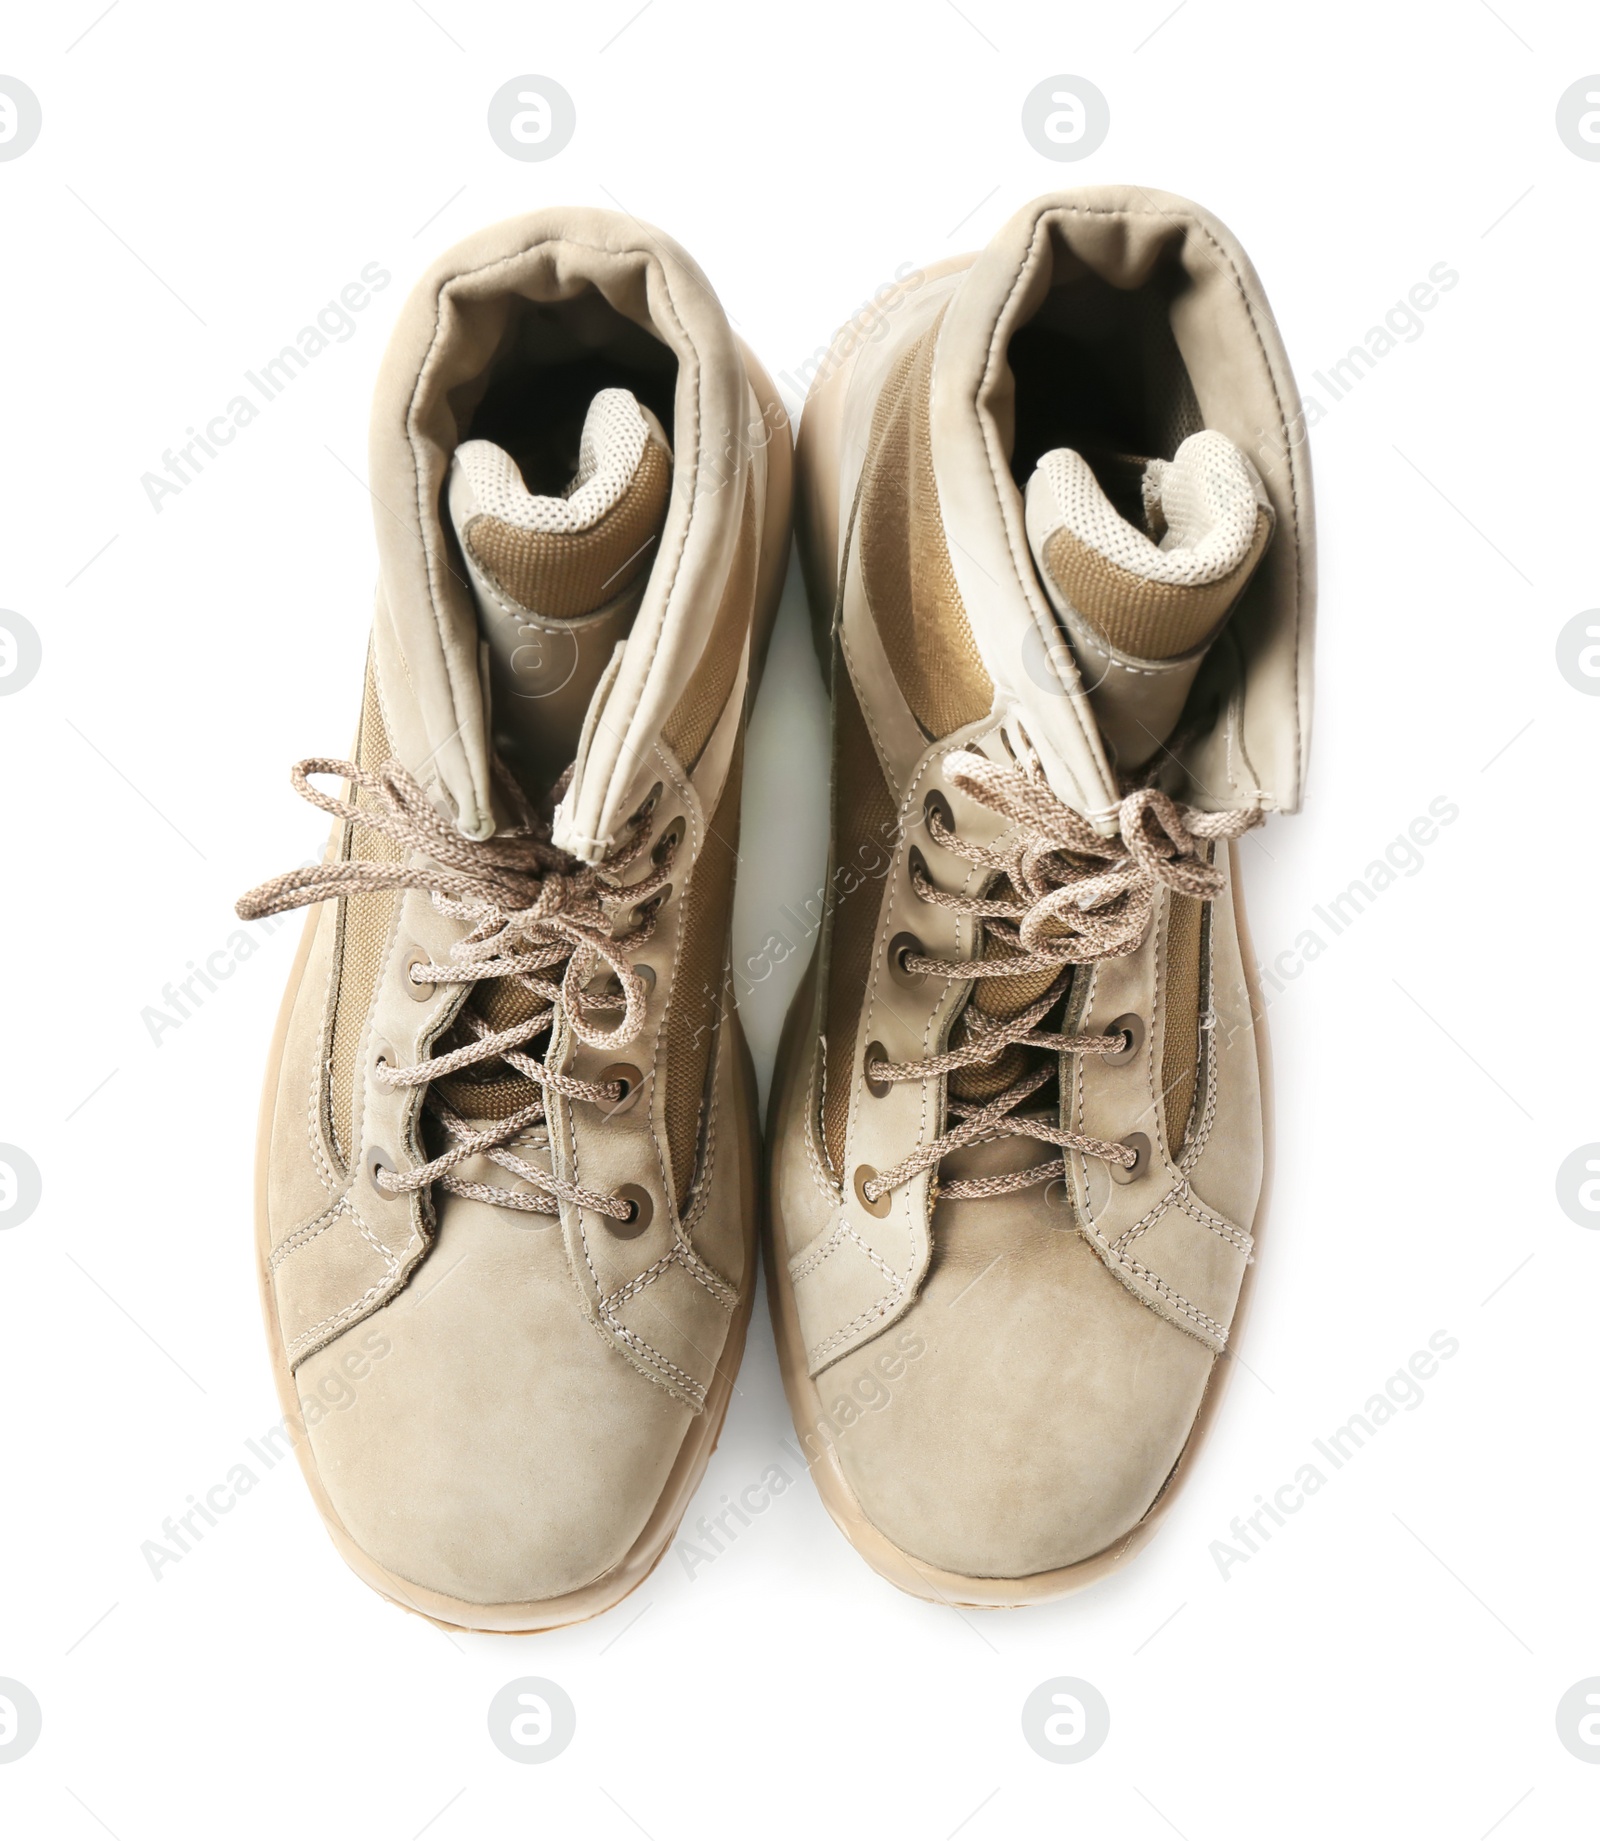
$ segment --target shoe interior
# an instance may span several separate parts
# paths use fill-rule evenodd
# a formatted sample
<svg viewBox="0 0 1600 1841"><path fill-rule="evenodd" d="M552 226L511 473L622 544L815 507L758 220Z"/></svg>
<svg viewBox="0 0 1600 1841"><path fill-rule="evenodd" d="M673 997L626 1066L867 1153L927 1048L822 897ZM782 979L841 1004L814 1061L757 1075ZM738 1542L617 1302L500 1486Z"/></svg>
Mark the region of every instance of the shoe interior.
<svg viewBox="0 0 1600 1841"><path fill-rule="evenodd" d="M453 396L461 439L486 439L505 449L515 459L530 493L559 496L576 473L583 420L594 397L605 388L624 387L656 415L672 444L677 359L665 344L589 289L572 299L550 303L519 300L487 370Z"/></svg>
<svg viewBox="0 0 1600 1841"><path fill-rule="evenodd" d="M1014 480L1024 488L1043 454L1065 446L1085 456L1118 513L1140 529L1145 521L1138 487L1143 468L1127 466L1127 457L1171 459L1183 440L1204 426L1196 395L1172 331L1170 306L1177 290L1187 284L1180 270L1167 269L1134 290L1113 286L1080 261L1058 253L1051 287L1036 313L1012 336L1007 353L1015 381L1015 435L1011 460Z"/></svg>
<svg viewBox="0 0 1600 1841"><path fill-rule="evenodd" d="M677 360L670 348L590 288L567 300L513 300L489 362L451 395L458 453L465 491L447 495L457 539L473 559L472 590L489 659L489 704L496 751L532 802L545 802L575 757L595 689L633 626L647 587L667 506ZM642 458L628 458L641 413L650 426Z"/></svg>

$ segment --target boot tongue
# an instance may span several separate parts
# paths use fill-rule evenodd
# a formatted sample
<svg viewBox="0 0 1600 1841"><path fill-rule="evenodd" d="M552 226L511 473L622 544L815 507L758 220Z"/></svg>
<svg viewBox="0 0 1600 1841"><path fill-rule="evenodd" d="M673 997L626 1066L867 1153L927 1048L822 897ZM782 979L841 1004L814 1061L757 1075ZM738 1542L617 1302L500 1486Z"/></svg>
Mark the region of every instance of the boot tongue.
<svg viewBox="0 0 1600 1841"><path fill-rule="evenodd" d="M451 520L464 554L489 661L490 705L496 747L531 799L540 801L575 757L591 698L619 643L625 639L644 594L667 509L672 469L671 449L658 419L626 389L609 387L593 397L583 424L576 470L558 496L534 495L509 452L486 440L464 441L451 459L447 497Z"/></svg>
<svg viewBox="0 0 1600 1841"><path fill-rule="evenodd" d="M1250 460L1226 436L1208 429L1186 438L1171 461L1116 455L1085 456L1065 447L1043 455L1025 491L1025 521L1032 556L1049 599L1066 632L1114 764L1125 775L1145 766L1174 729L1203 658L1252 575L1271 537L1273 512Z"/></svg>

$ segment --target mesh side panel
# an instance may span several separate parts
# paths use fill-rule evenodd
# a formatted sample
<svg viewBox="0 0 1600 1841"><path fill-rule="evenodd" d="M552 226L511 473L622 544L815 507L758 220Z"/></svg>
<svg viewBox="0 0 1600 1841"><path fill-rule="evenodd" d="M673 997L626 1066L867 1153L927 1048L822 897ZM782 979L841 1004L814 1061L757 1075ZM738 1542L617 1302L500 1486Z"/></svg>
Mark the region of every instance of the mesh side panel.
<svg viewBox="0 0 1600 1841"><path fill-rule="evenodd" d="M352 895L341 900L337 964L339 969L329 1066L329 1121L336 1154L346 1166L353 1151L353 1091L358 1045L376 989L384 952L400 898L395 890ZM373 670L369 659L357 745L357 764L371 772L388 759L389 751ZM401 846L381 833L345 825L342 857L394 863L401 858ZM355 798L358 806L371 808L375 802L364 790Z"/></svg>
<svg viewBox="0 0 1600 1841"><path fill-rule="evenodd" d="M1225 575L1210 583L1194 584L1152 581L1103 556L1064 526L1053 533L1044 545L1044 565L1064 598L1116 649L1133 657L1154 661L1177 657L1195 649L1218 629L1252 575L1271 534L1271 517L1263 510L1258 516L1254 537L1243 559Z"/></svg>
<svg viewBox="0 0 1600 1841"><path fill-rule="evenodd" d="M717 1039L718 1013L726 989L724 975L739 838L743 745L742 735L731 759L727 779L700 856L682 893L680 946L664 1029L662 1068L665 1125L675 1198L681 1209L693 1181L711 1056Z"/></svg>
<svg viewBox="0 0 1600 1841"><path fill-rule="evenodd" d="M701 655L680 700L663 725L663 736L686 768L692 770L725 707L737 675L745 641L754 613L754 595L759 552L756 527L756 504L752 483L747 482L738 542L732 567Z"/></svg>
<svg viewBox="0 0 1600 1841"><path fill-rule="evenodd" d="M870 970L883 889L882 876L888 858L898 808L886 782L846 669L836 656L832 821L835 853L829 889L831 926L825 1022L826 1046L823 1128L828 1156L836 1173L841 1170L851 1092L857 1073L854 1061L859 1015Z"/></svg>
<svg viewBox="0 0 1600 1841"><path fill-rule="evenodd" d="M1172 895L1168 934L1167 982L1164 1009L1165 1030L1161 1071L1167 1141L1174 1156L1181 1147L1192 1107L1199 1065L1202 925L1203 903L1195 898Z"/></svg>
<svg viewBox="0 0 1600 1841"><path fill-rule="evenodd" d="M953 572L941 518L931 446L928 405L933 356L939 328L938 322L902 356L876 406L860 512L862 578L866 595L899 686L923 729L940 738L989 712L994 687L979 654Z"/></svg>
<svg viewBox="0 0 1600 1841"><path fill-rule="evenodd" d="M618 595L649 566L664 518L671 479L671 463L659 444L647 443L635 475L615 505L590 528L571 532L524 529L487 513L469 519L462 537L475 562L502 593L518 605L544 618L572 618L592 612Z"/></svg>

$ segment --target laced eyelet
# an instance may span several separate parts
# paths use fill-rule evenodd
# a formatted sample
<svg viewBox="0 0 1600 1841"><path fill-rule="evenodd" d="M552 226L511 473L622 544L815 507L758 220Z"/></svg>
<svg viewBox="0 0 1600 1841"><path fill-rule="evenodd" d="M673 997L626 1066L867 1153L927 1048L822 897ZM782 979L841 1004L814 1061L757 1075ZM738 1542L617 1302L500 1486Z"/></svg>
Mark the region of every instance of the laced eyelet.
<svg viewBox="0 0 1600 1841"><path fill-rule="evenodd" d="M673 885L669 883L653 895L633 909L629 921L629 931L641 927L657 914L666 904L673 892Z"/></svg>
<svg viewBox="0 0 1600 1841"><path fill-rule="evenodd" d="M1144 1133L1131 1133L1121 1141L1123 1148L1135 1153L1135 1163L1130 1167L1115 1163L1109 1165L1111 1177L1117 1184L1127 1185L1137 1181L1148 1172L1152 1159L1152 1148L1150 1138Z"/></svg>
<svg viewBox="0 0 1600 1841"><path fill-rule="evenodd" d="M615 1083L623 1089L616 1102L596 1101L596 1105L608 1117L614 1117L631 1110L644 1090L644 1081L639 1069L631 1064L618 1063L606 1067L597 1078L597 1084L603 1085Z"/></svg>
<svg viewBox="0 0 1600 1841"><path fill-rule="evenodd" d="M622 994L622 986L616 975L608 968L588 981L583 988L586 996L593 998L601 997L620 998ZM653 990L656 983L656 974L653 967L646 962L639 962L632 967L647 992Z"/></svg>
<svg viewBox="0 0 1600 1841"><path fill-rule="evenodd" d="M892 938L888 950L888 964L891 976L899 983L910 988L915 988L923 982L927 974L908 969L904 962L907 955L922 956L925 950L921 941L914 935L908 932L901 932Z"/></svg>
<svg viewBox="0 0 1600 1841"><path fill-rule="evenodd" d="M874 1078L870 1070L874 1062L888 1062L888 1056L882 1043L875 1041L868 1045L863 1060L863 1077L869 1093L876 1098L886 1097L890 1093L892 1082Z"/></svg>
<svg viewBox="0 0 1600 1841"><path fill-rule="evenodd" d="M658 839L652 850L652 861L659 866L680 846L686 834L687 827L685 818L681 814L671 822Z"/></svg>
<svg viewBox="0 0 1600 1841"><path fill-rule="evenodd" d="M914 891L918 891L920 897L918 886L919 879L932 882L926 861L921 850L913 844L908 850L907 861L908 875Z"/></svg>
<svg viewBox="0 0 1600 1841"><path fill-rule="evenodd" d="M877 1178L878 1172L870 1166L862 1165L856 1171L852 1182L856 1198L868 1214L876 1218L882 1218L888 1215L891 1205L891 1193L886 1191L875 1200L869 1199L865 1192L865 1185Z"/></svg>
<svg viewBox="0 0 1600 1841"><path fill-rule="evenodd" d="M626 1220L619 1221L609 1216L604 1217L608 1231L615 1237L621 1239L635 1239L648 1228L653 1216L653 1201L648 1192L638 1185L626 1184L616 1190L616 1197L629 1205L632 1211Z"/></svg>
<svg viewBox="0 0 1600 1841"><path fill-rule="evenodd" d="M387 1152L378 1147L372 1147L367 1154L366 1171L367 1180L374 1191L382 1200L390 1201L398 1198L391 1192L386 1191L379 1185L378 1176L381 1171L398 1174L398 1168Z"/></svg>
<svg viewBox="0 0 1600 1841"><path fill-rule="evenodd" d="M405 960L403 970L403 981L408 994L417 1002L426 1002L433 998L437 987L434 983L414 980L410 973L414 966L432 964L431 955L417 948L413 948Z"/></svg>
<svg viewBox="0 0 1600 1841"><path fill-rule="evenodd" d="M935 788L929 790L925 798L923 812L924 824L928 831L931 840L934 835L931 819L936 813L947 832L954 830L954 815L951 805L943 792Z"/></svg>
<svg viewBox="0 0 1600 1841"><path fill-rule="evenodd" d="M1136 1013L1125 1013L1114 1020L1102 1033L1109 1036L1121 1034L1124 1038L1124 1045L1121 1049L1101 1055L1101 1059L1106 1065L1119 1066L1129 1063L1139 1054L1145 1040L1146 1030L1143 1018Z"/></svg>

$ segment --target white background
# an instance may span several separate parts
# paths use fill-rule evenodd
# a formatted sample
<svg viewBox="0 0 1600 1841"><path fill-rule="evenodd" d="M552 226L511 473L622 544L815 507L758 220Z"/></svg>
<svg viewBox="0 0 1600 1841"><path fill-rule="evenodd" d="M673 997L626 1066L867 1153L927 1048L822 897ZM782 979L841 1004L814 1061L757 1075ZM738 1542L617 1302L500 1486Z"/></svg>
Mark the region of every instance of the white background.
<svg viewBox="0 0 1600 1841"><path fill-rule="evenodd" d="M38 679L0 704L6 902L0 924L0 1133L41 1167L43 1204L0 1238L0 1675L26 1682L45 1710L40 1744L0 1772L0 1824L17 1836L289 1834L403 1837L1018 1834L1555 1836L1590 1831L1600 1776L1557 1742L1556 1701L1600 1665L1594 1585L1594 1320L1600 1244L1556 1205L1559 1163L1599 1134L1591 849L1599 704L1562 680L1556 634L1593 603L1599 173L1556 137L1556 98L1600 64L1592 11L1547 0L1435 3L1099 5L652 2L540 7L473 0L243 7L122 0L92 26L99 0L10 9L0 63L42 99L38 145L1 169L0 598L43 636ZM795 372L894 270L972 248L1039 191L1111 179L1186 192L1232 225L1262 274L1306 389L1439 261L1461 282L1312 434L1323 561L1317 724L1306 810L1244 845L1256 947L1269 959L1439 795L1461 816L1272 1006L1278 1125L1275 1189L1237 1375L1210 1445L1156 1542L1112 1582L1042 1610L959 1614L904 1598L865 1568L801 1480L692 1579L677 1556L600 1621L542 1638L449 1635L380 1601L339 1562L289 1461L157 1581L140 1551L278 1420L252 1275L251 1171L261 1066L298 928L288 925L157 1047L141 1013L235 930L234 896L320 848L323 825L287 788L291 759L346 749L356 714L374 563L364 435L374 367L405 289L439 251L480 224L550 201L625 207L689 247L771 372ZM792 578L752 736L735 944L748 955L823 879L826 711ZM395 282L200 478L153 512L139 478L374 260ZM1438 1330L1461 1344L1427 1388L1254 1556L1222 1576L1212 1549ZM725 1433L690 1519L759 1477L790 1430L761 1306ZM507 159L484 128L490 93L524 72L555 76L577 100L577 137L547 165ZM1084 74L1110 99L1110 138L1081 165L1051 164L1020 133L1021 98L1053 73ZM578 1707L571 1749L535 1769L504 1759L486 1736L490 1695L522 1674L556 1679ZM1110 1741L1088 1762L1052 1766L1022 1741L1023 1698L1056 1675L1090 1679L1111 1705ZM799 958L757 983L744 1008L764 1080Z"/></svg>

